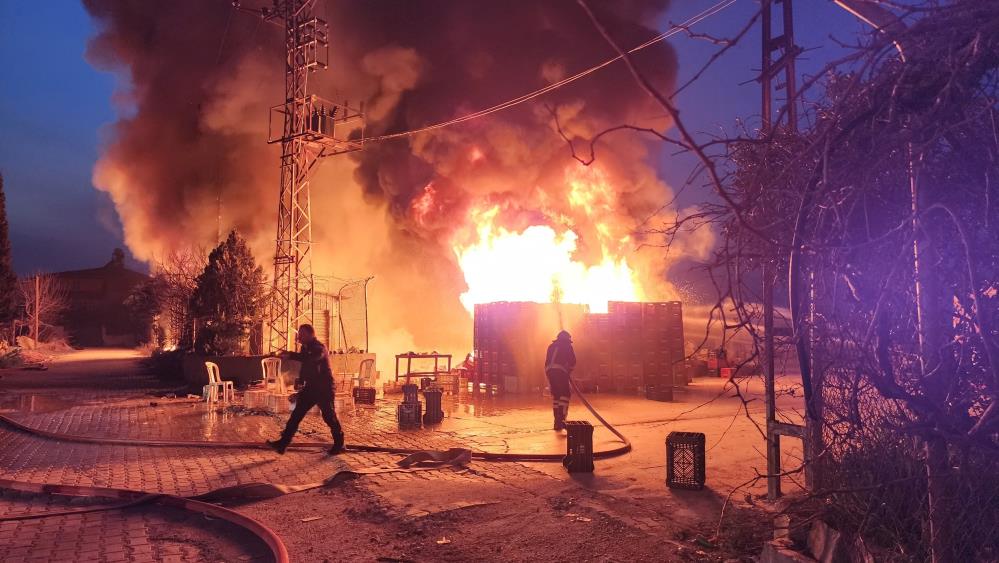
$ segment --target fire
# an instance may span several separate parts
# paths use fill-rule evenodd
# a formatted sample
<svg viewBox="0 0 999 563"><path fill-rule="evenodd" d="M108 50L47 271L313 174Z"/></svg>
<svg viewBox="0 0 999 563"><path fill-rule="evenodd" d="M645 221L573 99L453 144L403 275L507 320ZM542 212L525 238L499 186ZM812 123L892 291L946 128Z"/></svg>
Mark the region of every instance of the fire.
<svg viewBox="0 0 999 563"><path fill-rule="evenodd" d="M428 215L434 210L436 190L431 183L424 187L423 194L416 198L413 203L411 208L414 216L419 223L424 223Z"/></svg>
<svg viewBox="0 0 999 563"><path fill-rule="evenodd" d="M599 170L573 166L566 171L566 202L569 206L569 214L541 209L547 224L534 224L518 230L505 228L501 223L502 208L498 205L475 208L470 212L470 228L457 237L452 247L469 289L459 299L470 313L476 304L499 301L551 302L556 294L561 302L588 305L593 312L606 312L608 300L641 301L642 293L638 277L626 258L630 239L614 228L611 221L617 200L608 180ZM584 262L578 255L579 234L573 228L569 215L588 221L598 240L587 243L599 249L598 258Z"/></svg>

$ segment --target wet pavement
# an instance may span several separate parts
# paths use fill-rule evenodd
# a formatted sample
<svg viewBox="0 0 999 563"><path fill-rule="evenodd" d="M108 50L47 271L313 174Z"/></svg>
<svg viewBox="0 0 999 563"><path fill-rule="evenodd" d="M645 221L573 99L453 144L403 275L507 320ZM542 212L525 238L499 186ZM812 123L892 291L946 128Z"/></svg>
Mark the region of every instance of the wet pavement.
<svg viewBox="0 0 999 563"><path fill-rule="evenodd" d="M595 474L569 478L559 463L473 462L468 468L416 473L390 473L363 477L362 484L403 515L413 517L478 504L504 502L528 489L579 488L605 496L637 527L654 527L663 510L696 515L701 508L714 509L723 490L752 476L754 467L764 466L753 445L759 441L754 425L735 416L744 408L717 380L700 380L678 392L675 403L658 403L631 396L600 395L590 398L595 407L636 443L633 454L597 463ZM158 440L260 441L277 436L288 416L167 396L168 389L141 371L135 354L119 353L63 359L46 372L4 372L0 381L0 412L24 425L44 431L92 437ZM259 482L286 485L315 484L339 471L388 464L400 457L381 453L352 453L332 458L317 449L291 449L284 457L264 449L228 449L85 444L49 440L0 425L0 478L36 483L111 487L188 496L231 485ZM232 540L244 531L217 521L217 534L208 536L187 515L150 507L21 520L10 517L83 507L99 501L7 492L0 494L0 561L36 560L169 561L254 558L266 553L262 546ZM551 407L544 398L496 397L465 393L445 397L446 418L441 424L416 430L399 431L394 410L402 396L381 397L374 406L347 405L338 411L350 443L428 450L464 447L488 452L565 453L565 435L551 431ZM664 489L664 437L671 430L706 431L716 464L709 468L709 484L716 493L688 499ZM302 423L298 441L329 441L328 432L315 409ZM603 427L594 432L595 449L609 449L621 444ZM569 419L597 421L574 400ZM429 500L425 489L430 482L454 484L438 488ZM749 403L750 412L758 412L763 405L758 401ZM792 413L796 400L787 397L785 408Z"/></svg>

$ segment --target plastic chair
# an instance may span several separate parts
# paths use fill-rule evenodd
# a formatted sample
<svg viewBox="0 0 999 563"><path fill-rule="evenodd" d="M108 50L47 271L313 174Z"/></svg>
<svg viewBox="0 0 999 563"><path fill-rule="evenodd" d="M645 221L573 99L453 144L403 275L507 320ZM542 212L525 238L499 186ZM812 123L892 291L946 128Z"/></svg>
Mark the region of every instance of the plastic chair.
<svg viewBox="0 0 999 563"><path fill-rule="evenodd" d="M369 358L362 361L360 364L358 375L358 387L370 387L374 385L374 359Z"/></svg>
<svg viewBox="0 0 999 563"><path fill-rule="evenodd" d="M232 381L225 381L221 379L219 367L215 363L206 361L205 364L207 370L209 383L203 387L203 396L207 402L219 402L219 391L221 388L222 394L222 401L226 402L234 400L234 387Z"/></svg>
<svg viewBox="0 0 999 563"><path fill-rule="evenodd" d="M281 372L281 359L276 357L269 357L261 360L261 364L265 389L280 395L287 395L287 390Z"/></svg>

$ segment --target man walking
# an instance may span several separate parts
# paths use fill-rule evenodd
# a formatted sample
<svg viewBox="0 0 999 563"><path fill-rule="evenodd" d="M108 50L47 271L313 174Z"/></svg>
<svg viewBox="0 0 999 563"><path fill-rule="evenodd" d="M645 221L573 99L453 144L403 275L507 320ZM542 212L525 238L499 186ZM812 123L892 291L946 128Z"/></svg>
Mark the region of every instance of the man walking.
<svg viewBox="0 0 999 563"><path fill-rule="evenodd" d="M301 346L299 352L282 352L280 358L287 360L295 360L301 363L299 377L296 383L304 383L304 387L297 393L297 401L280 439L275 441L268 440L267 444L282 455L294 436L302 419L313 406L318 406L324 421L330 428L333 440L333 444L328 453L335 456L344 450L344 434L335 412L333 401L334 397L333 378L326 347L315 336L315 329L310 324L303 324L298 328L297 339Z"/></svg>
<svg viewBox="0 0 999 563"><path fill-rule="evenodd" d="M576 358L573 348L570 334L564 330L559 332L556 339L548 347L546 356L545 369L553 401L554 430L559 431L564 430L571 394L570 375L576 364Z"/></svg>

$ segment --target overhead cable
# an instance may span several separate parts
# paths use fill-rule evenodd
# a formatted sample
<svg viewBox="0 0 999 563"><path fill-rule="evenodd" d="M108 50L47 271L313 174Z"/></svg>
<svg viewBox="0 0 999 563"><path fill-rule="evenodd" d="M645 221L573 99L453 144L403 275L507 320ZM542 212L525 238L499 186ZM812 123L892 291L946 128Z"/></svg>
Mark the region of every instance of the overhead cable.
<svg viewBox="0 0 999 563"><path fill-rule="evenodd" d="M365 143L381 141L409 136L458 124L478 118L507 109L543 95L596 72L622 59L624 55L618 55L597 65L531 92L484 109L448 120L411 130L364 138ZM629 55L644 49L686 30L693 26L735 4L739 0L723 0L681 23L671 26L668 30L627 51Z"/></svg>

